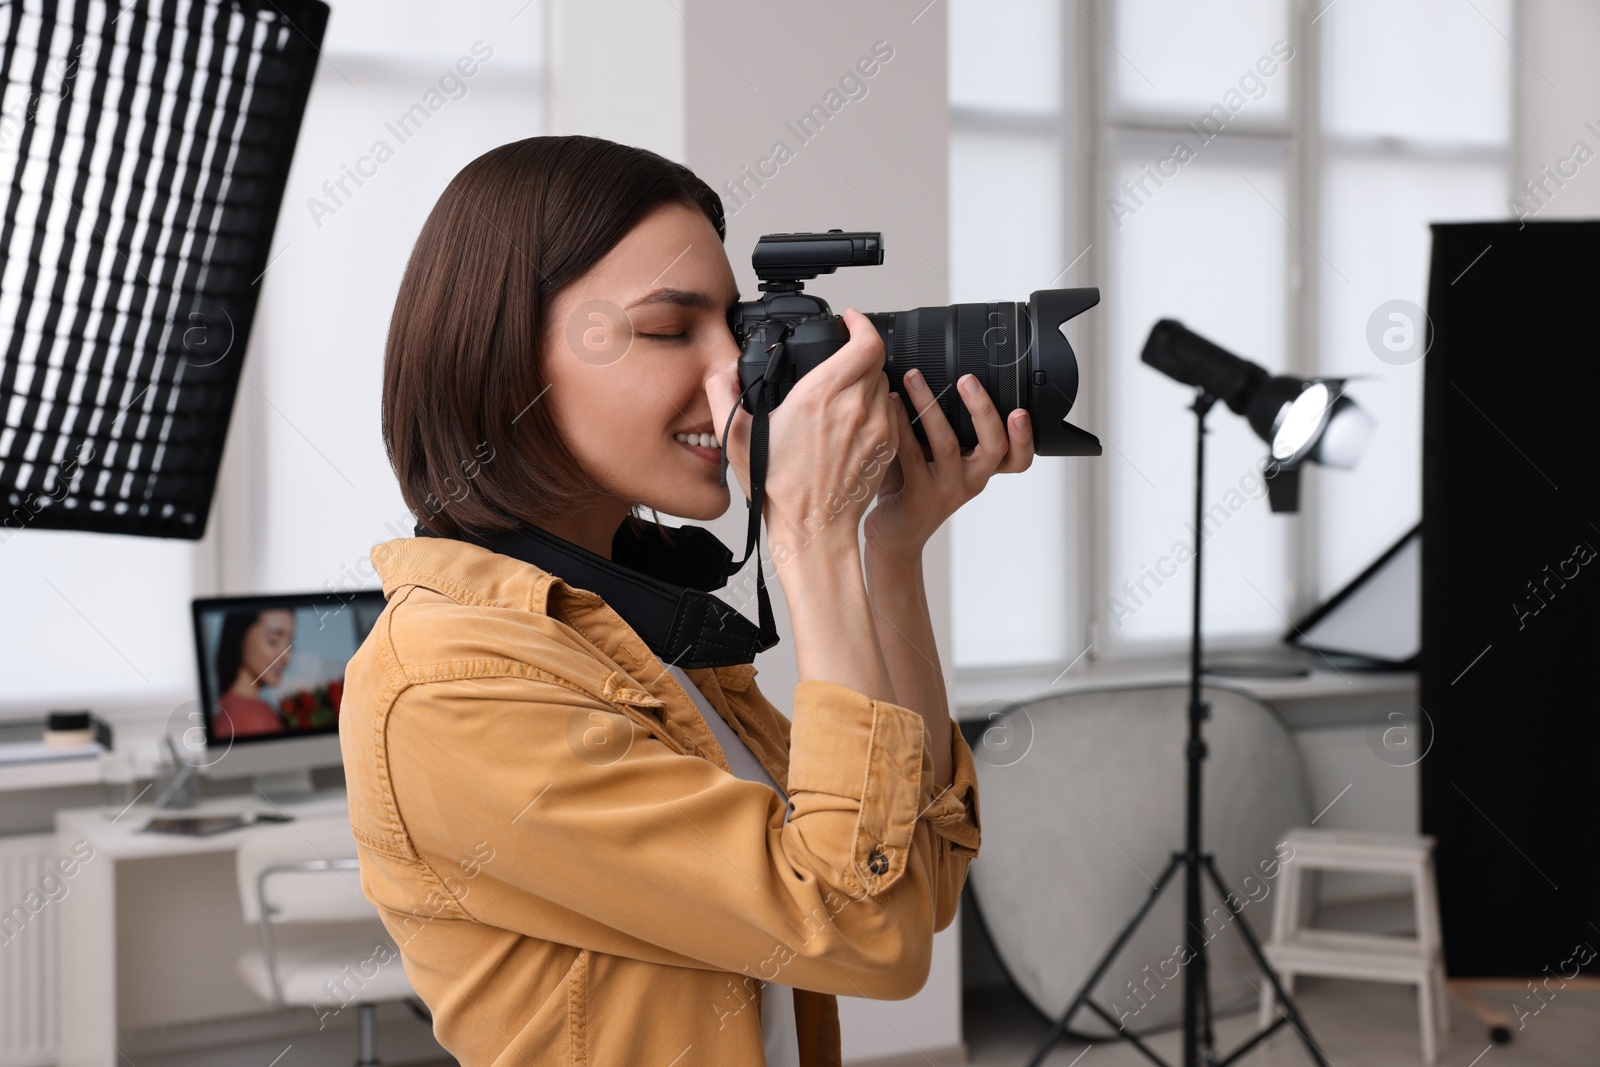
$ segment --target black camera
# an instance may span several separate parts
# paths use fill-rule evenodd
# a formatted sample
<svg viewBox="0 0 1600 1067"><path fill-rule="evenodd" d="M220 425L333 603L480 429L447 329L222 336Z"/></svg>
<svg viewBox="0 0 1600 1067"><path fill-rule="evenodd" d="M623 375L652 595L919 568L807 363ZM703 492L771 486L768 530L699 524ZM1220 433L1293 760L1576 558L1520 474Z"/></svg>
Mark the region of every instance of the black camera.
<svg viewBox="0 0 1600 1067"><path fill-rule="evenodd" d="M966 407L953 385L965 373L975 374L1003 417L1018 406L1028 410L1039 455L1098 456L1102 450L1098 438L1066 421L1077 395L1079 379L1076 357L1060 326L1099 302L1098 288L1036 290L1026 302L971 303L866 314L883 339L889 381L901 394L919 442L927 443L923 426L902 385L906 370L919 368L965 450L978 442ZM765 411L775 408L799 378L838 350L849 338L848 327L821 298L803 291L803 282L842 266L879 265L884 261L881 233L831 230L826 233L770 234L761 237L751 257L763 295L732 307L729 324L741 348L739 373L744 408L756 412L755 391L762 391Z"/></svg>

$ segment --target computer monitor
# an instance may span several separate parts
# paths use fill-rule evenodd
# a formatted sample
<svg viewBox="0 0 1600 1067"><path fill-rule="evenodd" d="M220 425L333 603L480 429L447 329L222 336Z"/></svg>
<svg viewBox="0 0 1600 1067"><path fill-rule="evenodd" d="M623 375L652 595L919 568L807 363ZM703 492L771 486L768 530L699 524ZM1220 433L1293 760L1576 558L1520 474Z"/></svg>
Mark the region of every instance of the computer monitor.
<svg viewBox="0 0 1600 1067"><path fill-rule="evenodd" d="M338 721L346 665L386 605L381 589L196 599L191 602L206 750L201 764L204 775L215 778L255 776L257 788L270 797L290 797L311 792L311 768L339 764Z"/></svg>

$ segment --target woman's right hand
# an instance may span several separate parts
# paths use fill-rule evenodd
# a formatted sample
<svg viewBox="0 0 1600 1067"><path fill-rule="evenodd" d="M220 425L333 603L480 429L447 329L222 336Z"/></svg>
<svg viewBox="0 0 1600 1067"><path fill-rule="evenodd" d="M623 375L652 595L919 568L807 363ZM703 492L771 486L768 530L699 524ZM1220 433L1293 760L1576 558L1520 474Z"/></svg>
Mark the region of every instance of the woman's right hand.
<svg viewBox="0 0 1600 1067"><path fill-rule="evenodd" d="M793 554L814 541L846 540L854 549L861 521L898 449L897 425L891 405L901 403L890 391L881 336L865 315L851 307L842 314L851 337L818 367L804 374L769 417L765 515L773 558L778 560L780 544ZM707 391L719 435L731 409L740 402L737 362L707 380ZM740 409L729 435L729 461L749 496L748 450L751 415Z"/></svg>

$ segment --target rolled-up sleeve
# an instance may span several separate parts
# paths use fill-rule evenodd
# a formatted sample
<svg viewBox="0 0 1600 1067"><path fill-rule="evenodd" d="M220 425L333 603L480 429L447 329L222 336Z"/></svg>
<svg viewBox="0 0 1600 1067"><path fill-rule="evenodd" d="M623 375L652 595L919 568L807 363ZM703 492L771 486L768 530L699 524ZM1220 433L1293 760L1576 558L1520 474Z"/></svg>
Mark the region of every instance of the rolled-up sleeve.
<svg viewBox="0 0 1600 1067"><path fill-rule="evenodd" d="M949 924L967 867L980 846L973 755L953 723L951 730L954 777L949 787L934 789L929 736L922 716L900 706L871 699L840 684L805 680L796 688L788 786L795 813L815 816L832 811L838 818L812 818L806 825L808 834L820 826L844 842L835 876L846 889L876 896L887 892L903 877L919 822L927 825L935 837L932 871L937 930Z"/></svg>
<svg viewBox="0 0 1600 1067"><path fill-rule="evenodd" d="M970 863L978 856L981 836L978 789L973 755L957 723L951 725L953 778L949 788L939 791L923 812L922 818L927 822L939 843L932 880L935 893L935 931L943 930L953 922Z"/></svg>

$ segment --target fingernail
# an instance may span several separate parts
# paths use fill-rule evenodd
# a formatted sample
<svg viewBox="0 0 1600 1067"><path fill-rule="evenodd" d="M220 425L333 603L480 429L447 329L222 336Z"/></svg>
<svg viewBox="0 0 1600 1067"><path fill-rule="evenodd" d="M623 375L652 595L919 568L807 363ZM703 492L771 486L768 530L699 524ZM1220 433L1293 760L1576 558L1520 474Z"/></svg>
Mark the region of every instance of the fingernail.
<svg viewBox="0 0 1600 1067"><path fill-rule="evenodd" d="M963 394L970 397L976 394L978 390L978 384L976 378L969 374L962 377L958 383L958 387Z"/></svg>
<svg viewBox="0 0 1600 1067"><path fill-rule="evenodd" d="M910 383L915 385L919 385L923 383L923 377L919 369L913 367L907 373L907 377Z"/></svg>
<svg viewBox="0 0 1600 1067"><path fill-rule="evenodd" d="M1028 421L1028 415L1025 409L1017 409L1012 416L1013 422L1019 429L1027 427Z"/></svg>

